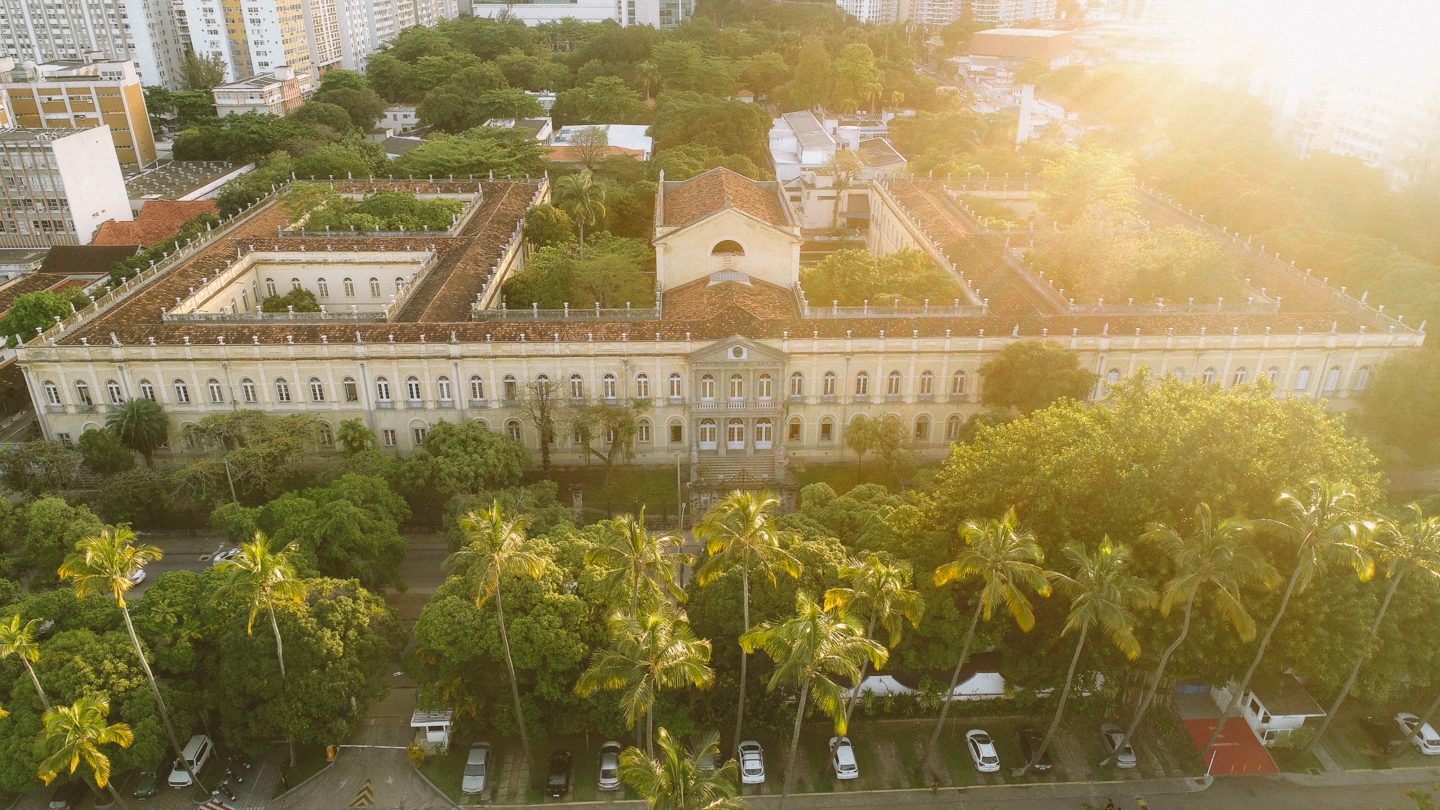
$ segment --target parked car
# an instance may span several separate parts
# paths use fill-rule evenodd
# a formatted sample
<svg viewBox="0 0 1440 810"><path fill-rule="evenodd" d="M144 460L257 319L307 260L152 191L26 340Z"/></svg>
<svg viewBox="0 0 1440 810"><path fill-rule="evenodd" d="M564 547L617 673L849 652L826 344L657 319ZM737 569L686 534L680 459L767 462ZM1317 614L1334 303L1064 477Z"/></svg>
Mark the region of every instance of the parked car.
<svg viewBox="0 0 1440 810"><path fill-rule="evenodd" d="M204 735L194 735L186 744L182 752L183 759L189 761L189 770L198 774L202 769L214 751L214 747L210 739ZM182 788L189 787L192 783L190 775L181 759L177 758L174 763L167 781L172 788Z"/></svg>
<svg viewBox="0 0 1440 810"><path fill-rule="evenodd" d="M598 789L604 791L610 791L617 790L620 786L620 782L618 770L619 764L619 756L623 747L617 741L606 741L601 747L599 770Z"/></svg>
<svg viewBox="0 0 1440 810"><path fill-rule="evenodd" d="M211 564L216 565L222 562L230 560L237 556L240 552L240 547L233 547L225 550L217 551L212 558Z"/></svg>
<svg viewBox="0 0 1440 810"><path fill-rule="evenodd" d="M1101 728L1101 732L1105 745L1107 754L1114 754L1113 763L1115 767L1125 769L1136 768L1138 760L1132 746L1127 741L1124 747L1116 751L1124 737L1124 731L1114 723L1104 723Z"/></svg>
<svg viewBox="0 0 1440 810"><path fill-rule="evenodd" d="M1020 747L1023 756L1027 764L1033 759L1035 752L1039 750L1043 741L1043 735L1032 727L1022 727L1018 732ZM1034 771L1044 773L1053 769L1048 750L1033 767Z"/></svg>
<svg viewBox="0 0 1440 810"><path fill-rule="evenodd" d="M1000 762L994 742L990 735L984 729L972 729L966 732L966 749L978 772L986 773L1000 771Z"/></svg>
<svg viewBox="0 0 1440 810"><path fill-rule="evenodd" d="M142 799L153 797L158 792L159 786L158 772L154 770L144 770L139 773L134 788L131 793L132 798Z"/></svg>
<svg viewBox="0 0 1440 810"><path fill-rule="evenodd" d="M83 783L78 780L62 784L52 793L46 810L73 810L77 807L87 791Z"/></svg>
<svg viewBox="0 0 1440 810"><path fill-rule="evenodd" d="M1397 733L1396 724L1375 716L1365 716L1360 718L1358 722L1361 729L1375 744L1381 754L1388 755L1394 755L1400 753L1405 745L1405 739Z"/></svg>
<svg viewBox="0 0 1440 810"><path fill-rule="evenodd" d="M141 568L135 570L127 576L127 580L133 585L140 585L146 578L146 574L145 569Z"/></svg>
<svg viewBox="0 0 1440 810"><path fill-rule="evenodd" d="M830 749L832 757L832 764L836 779L847 780L858 778L858 766L851 741L845 736L830 737Z"/></svg>
<svg viewBox="0 0 1440 810"><path fill-rule="evenodd" d="M1395 715L1396 724L1410 743L1414 745L1423 754L1429 756L1440 755L1440 737L1429 723L1422 724L1419 717L1411 713L1402 712Z"/></svg>
<svg viewBox="0 0 1440 810"><path fill-rule="evenodd" d="M742 784L764 784L765 776L762 748L759 743L753 740L741 741L737 747L737 759L739 763L740 777Z"/></svg>
<svg viewBox="0 0 1440 810"><path fill-rule="evenodd" d="M565 796L570 790L571 775L573 756L570 751L553 751L550 757L546 789L547 796L559 798Z"/></svg>
<svg viewBox="0 0 1440 810"><path fill-rule="evenodd" d="M471 745L467 757L462 779L462 793L469 795L480 794L484 792L487 780L488 763L491 747L489 743L483 742L478 742Z"/></svg>

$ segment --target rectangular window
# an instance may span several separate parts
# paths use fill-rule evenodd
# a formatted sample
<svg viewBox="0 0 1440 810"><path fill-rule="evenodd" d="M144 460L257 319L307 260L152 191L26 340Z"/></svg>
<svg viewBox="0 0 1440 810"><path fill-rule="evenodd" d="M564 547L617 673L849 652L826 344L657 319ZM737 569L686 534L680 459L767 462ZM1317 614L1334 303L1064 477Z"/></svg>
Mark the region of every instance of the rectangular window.
<svg viewBox="0 0 1440 810"><path fill-rule="evenodd" d="M683 440L683 429L682 425L678 423L674 423L669 426L669 440L671 444L680 444Z"/></svg>
<svg viewBox="0 0 1440 810"><path fill-rule="evenodd" d="M350 402L354 402L358 401L358 388L356 382L352 379L347 378L343 383L343 388L345 401Z"/></svg>
<svg viewBox="0 0 1440 810"><path fill-rule="evenodd" d="M63 446L68 448L73 446L73 442L72 435L69 433L62 432L56 434L56 438Z"/></svg>
<svg viewBox="0 0 1440 810"><path fill-rule="evenodd" d="M423 427L417 427L413 429L413 438L415 446L419 447L424 443L427 433L427 428Z"/></svg>
<svg viewBox="0 0 1440 810"><path fill-rule="evenodd" d="M827 421L820 424L820 441L825 442L829 442L833 440L833 423Z"/></svg>
<svg viewBox="0 0 1440 810"><path fill-rule="evenodd" d="M396 431L392 429L384 429L382 432L382 437L383 445L388 448L393 448L397 446L397 438Z"/></svg>

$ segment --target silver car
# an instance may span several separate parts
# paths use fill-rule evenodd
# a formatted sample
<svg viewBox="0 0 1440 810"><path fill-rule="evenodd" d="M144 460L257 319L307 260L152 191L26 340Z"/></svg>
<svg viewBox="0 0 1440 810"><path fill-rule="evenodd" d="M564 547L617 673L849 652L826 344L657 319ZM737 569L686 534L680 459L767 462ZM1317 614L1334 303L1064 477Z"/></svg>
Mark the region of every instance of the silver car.
<svg viewBox="0 0 1440 810"><path fill-rule="evenodd" d="M621 745L615 741L606 741L601 748L599 770L598 789L604 791L611 791L619 789L620 783L618 770L619 764L618 760L622 749Z"/></svg>
<svg viewBox="0 0 1440 810"><path fill-rule="evenodd" d="M1123 729L1112 723L1102 724L1101 731L1108 754L1113 754L1115 767L1123 769L1132 769L1136 767L1138 762L1134 749L1127 741L1123 748L1116 750L1124 736Z"/></svg>
<svg viewBox="0 0 1440 810"><path fill-rule="evenodd" d="M743 784L763 784L765 780L765 774L762 748L758 742L753 740L741 741L737 747L737 755L740 771L740 779Z"/></svg>
<svg viewBox="0 0 1440 810"><path fill-rule="evenodd" d="M486 787L488 763L491 747L489 743L479 742L471 745L468 754L462 778L462 793L470 795L483 793Z"/></svg>

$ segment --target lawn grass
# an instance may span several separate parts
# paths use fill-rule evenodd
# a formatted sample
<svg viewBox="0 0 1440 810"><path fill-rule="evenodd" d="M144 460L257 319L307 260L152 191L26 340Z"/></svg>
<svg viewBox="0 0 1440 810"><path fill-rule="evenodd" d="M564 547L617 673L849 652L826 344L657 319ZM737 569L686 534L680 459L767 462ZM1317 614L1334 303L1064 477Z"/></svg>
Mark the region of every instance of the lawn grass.
<svg viewBox="0 0 1440 810"><path fill-rule="evenodd" d="M461 793L461 784L470 741L462 741L452 738L451 745L445 753L428 756L422 770L423 774L451 800L457 804L472 803L476 800ZM493 771L487 774L487 789L491 786L496 775ZM497 759L492 749L492 770Z"/></svg>
<svg viewBox="0 0 1440 810"><path fill-rule="evenodd" d="M1424 756L1412 745L1407 743L1398 754L1386 755L1359 724L1360 718L1367 715L1374 716L1389 724L1395 712L1390 708L1353 703L1343 707L1331 726L1324 743L1340 765L1347 770L1378 770L1411 767L1424 767L1432 765L1431 758ZM1398 727L1394 734L1400 738Z"/></svg>
<svg viewBox="0 0 1440 810"><path fill-rule="evenodd" d="M667 523L675 519L677 508L676 476L674 466L644 467L632 465L614 468L608 483L604 479L604 470L601 466L557 469L552 471L551 479L557 483L562 502L569 503L569 491L577 487L583 494L583 516L587 522L606 518L623 513L633 513L644 507L650 515ZM688 461L682 465L682 475L688 479Z"/></svg>

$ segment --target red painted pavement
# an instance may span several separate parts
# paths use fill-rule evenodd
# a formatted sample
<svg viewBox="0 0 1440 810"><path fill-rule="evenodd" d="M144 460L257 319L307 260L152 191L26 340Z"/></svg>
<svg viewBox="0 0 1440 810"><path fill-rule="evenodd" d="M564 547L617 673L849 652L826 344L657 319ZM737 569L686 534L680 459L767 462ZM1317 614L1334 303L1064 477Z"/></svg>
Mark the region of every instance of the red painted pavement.
<svg viewBox="0 0 1440 810"><path fill-rule="evenodd" d="M1212 751L1214 760L1210 773L1215 776L1242 774L1262 774L1277 773L1278 769L1268 752L1255 736L1242 717L1233 717L1228 720ZM1202 750L1216 724L1217 719L1185 720L1186 727L1197 750Z"/></svg>

